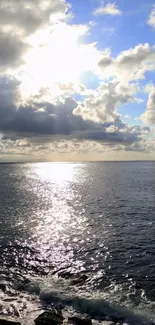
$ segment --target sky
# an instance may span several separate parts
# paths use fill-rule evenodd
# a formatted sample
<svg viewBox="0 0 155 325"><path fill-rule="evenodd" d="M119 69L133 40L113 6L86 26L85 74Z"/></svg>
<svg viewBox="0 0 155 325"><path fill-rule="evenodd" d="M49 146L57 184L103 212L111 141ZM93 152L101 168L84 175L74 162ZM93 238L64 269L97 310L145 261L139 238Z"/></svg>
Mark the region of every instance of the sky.
<svg viewBox="0 0 155 325"><path fill-rule="evenodd" d="M155 4L154 0L119 0L113 1L103 0L0 0L0 161L58 161L101 160L155 160Z"/></svg>

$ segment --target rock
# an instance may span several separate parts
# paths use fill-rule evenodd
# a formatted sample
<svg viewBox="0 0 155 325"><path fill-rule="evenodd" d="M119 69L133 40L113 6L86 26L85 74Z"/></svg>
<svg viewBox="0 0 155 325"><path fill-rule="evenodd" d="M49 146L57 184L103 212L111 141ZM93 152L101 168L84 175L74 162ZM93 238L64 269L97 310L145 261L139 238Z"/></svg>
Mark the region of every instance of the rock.
<svg viewBox="0 0 155 325"><path fill-rule="evenodd" d="M3 319L0 319L0 325L21 325L21 323L7 320Z"/></svg>
<svg viewBox="0 0 155 325"><path fill-rule="evenodd" d="M5 282L1 282L3 283L0 283L0 290L2 290L4 292L8 291L7 290L7 286Z"/></svg>
<svg viewBox="0 0 155 325"><path fill-rule="evenodd" d="M26 291L30 293L31 294L35 294L39 295L40 292L40 288L38 283L34 282L32 282L28 279L24 279L24 280L18 283L17 286L17 290L22 291Z"/></svg>
<svg viewBox="0 0 155 325"><path fill-rule="evenodd" d="M103 325L120 325L117 323L118 324L114 323L108 321L104 321L100 324Z"/></svg>
<svg viewBox="0 0 155 325"><path fill-rule="evenodd" d="M63 320L62 311L58 309L51 309L53 310L46 311L44 312L35 319L34 321L36 325L55 325L62 324L63 322Z"/></svg>
<svg viewBox="0 0 155 325"><path fill-rule="evenodd" d="M26 286L30 285L31 281L27 279L25 279L18 282L17 280L17 283L15 287L15 289L20 291L24 291Z"/></svg>
<svg viewBox="0 0 155 325"><path fill-rule="evenodd" d="M120 316L112 316L110 317L111 319L110 320L115 324L123 324L124 319Z"/></svg>
<svg viewBox="0 0 155 325"><path fill-rule="evenodd" d="M73 323L77 325L92 325L92 320L89 318L81 318L74 316L69 318L68 317L69 322Z"/></svg>
<svg viewBox="0 0 155 325"><path fill-rule="evenodd" d="M80 284L88 280L88 279L87 275L83 274L85 275L82 275L79 277L71 281L72 286L73 285Z"/></svg>
<svg viewBox="0 0 155 325"><path fill-rule="evenodd" d="M65 279L70 279L74 277L75 275L72 273L68 271L63 271L58 273L58 277L61 277Z"/></svg>
<svg viewBox="0 0 155 325"><path fill-rule="evenodd" d="M41 290L38 284L39 283L34 283L36 282L32 283L26 284L24 290L25 288L25 291L29 292L31 294L35 294L39 295L39 294Z"/></svg>

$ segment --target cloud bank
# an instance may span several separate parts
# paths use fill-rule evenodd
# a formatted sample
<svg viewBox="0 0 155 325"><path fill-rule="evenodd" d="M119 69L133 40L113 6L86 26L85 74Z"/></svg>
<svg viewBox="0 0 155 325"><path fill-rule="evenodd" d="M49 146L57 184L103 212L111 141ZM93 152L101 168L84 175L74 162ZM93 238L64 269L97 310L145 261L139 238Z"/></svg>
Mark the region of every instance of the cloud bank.
<svg viewBox="0 0 155 325"><path fill-rule="evenodd" d="M93 154L107 152L141 152L145 153L152 152L155 148L153 140L152 126L155 122L155 90L153 82L147 86L147 93L148 97L145 111L139 117L140 123L136 125L129 122L125 124L123 116L132 116L120 111L129 105L141 105L145 101L139 95L141 87L140 82L146 79L146 73L155 71L155 45L144 44L140 43L115 55L110 48L100 48L97 42L89 38L97 24L88 22L82 23L75 23L71 5L64 0L0 0L0 133L0 155L14 155L19 156L30 155L70 154L74 151L74 155L91 153ZM124 15L114 2L106 3L102 2L100 7L96 8L93 14L95 19L101 15L119 16ZM154 6L147 23L154 28ZM93 80L93 85L89 85L90 75ZM97 78L97 85L94 84Z"/></svg>

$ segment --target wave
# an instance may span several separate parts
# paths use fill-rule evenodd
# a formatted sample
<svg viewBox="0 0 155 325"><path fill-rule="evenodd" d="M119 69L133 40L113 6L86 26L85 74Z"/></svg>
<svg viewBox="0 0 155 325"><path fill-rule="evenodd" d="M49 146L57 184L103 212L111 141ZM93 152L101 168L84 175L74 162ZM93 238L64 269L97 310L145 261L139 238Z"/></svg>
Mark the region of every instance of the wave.
<svg viewBox="0 0 155 325"><path fill-rule="evenodd" d="M61 277L51 275L47 277L38 277L30 279L26 279L19 277L18 284L14 285L14 291L10 288L11 282L6 283L8 288L3 294L3 310L8 310L7 314L15 316L18 312L21 317L25 314L26 320L30 313L30 309L32 313L31 318L34 318L34 312L38 313L39 311L52 305L60 306L66 309L69 315L71 309L73 313L88 314L92 319L99 320L106 320L115 322L125 323L129 325L155 325L155 317L149 312L149 308L143 308L144 305L146 307L151 306L151 302L147 300L140 310L135 309L124 300L124 305L127 307L122 306L119 297L120 294L118 286L115 286L115 291L109 290L109 292L99 291L88 288L87 285L72 285L72 281ZM142 308L145 309L145 314L141 315ZM154 302L152 302L152 307L154 306ZM153 307L151 311L155 311ZM30 320L28 324L31 324Z"/></svg>
<svg viewBox="0 0 155 325"><path fill-rule="evenodd" d="M114 320L118 321L125 322L130 325L155 325L152 320L149 320L146 316L138 315L124 307L123 307L109 303L103 299L95 299L82 297L63 294L59 292L54 290L54 291L48 288L40 291L40 300L44 303L59 304L63 307L72 307L76 312L89 315L91 318L99 320Z"/></svg>

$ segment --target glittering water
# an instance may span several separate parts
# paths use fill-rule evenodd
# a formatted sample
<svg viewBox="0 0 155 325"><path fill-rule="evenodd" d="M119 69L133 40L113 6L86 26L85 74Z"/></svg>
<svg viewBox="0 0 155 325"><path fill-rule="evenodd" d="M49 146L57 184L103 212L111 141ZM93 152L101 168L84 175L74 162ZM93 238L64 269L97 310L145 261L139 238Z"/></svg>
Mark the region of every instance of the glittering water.
<svg viewBox="0 0 155 325"><path fill-rule="evenodd" d="M0 164L0 249L1 279L9 281L10 285L24 276L40 281L47 285L53 285L53 274L64 277L68 274L88 275L88 280L78 287L78 292L102 297L130 308L134 308L148 312L155 312L155 181L155 162L125 162L111 163L105 163L82 163L78 164L64 163L9 164ZM63 286L59 279L59 287Z"/></svg>

